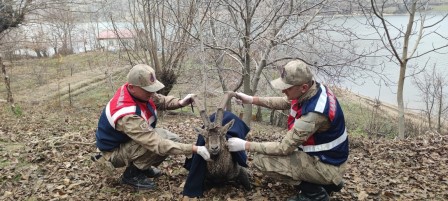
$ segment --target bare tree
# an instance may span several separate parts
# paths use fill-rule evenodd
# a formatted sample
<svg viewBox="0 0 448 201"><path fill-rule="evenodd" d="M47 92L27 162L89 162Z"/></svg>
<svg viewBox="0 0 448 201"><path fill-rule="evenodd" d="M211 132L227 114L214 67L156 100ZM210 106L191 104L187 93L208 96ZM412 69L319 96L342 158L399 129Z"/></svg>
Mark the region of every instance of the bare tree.
<svg viewBox="0 0 448 201"><path fill-rule="evenodd" d="M219 1L204 1L201 11L206 13L206 19L196 22L193 33L202 33L198 36L194 36L204 47L218 52L214 54L215 61L222 62L222 57L233 59L239 68L241 79L237 84L233 84L229 90L238 90L242 85L242 91L247 94L252 95L256 94L259 89L260 82L263 78L267 80L278 76L273 71L292 59L299 59L313 66L315 71L330 78L337 78L361 75L353 71L348 67L356 65L363 69L360 60L365 57L365 53L356 53L354 43L356 39L352 32L344 26L344 17L338 18L339 23L333 23L333 15L339 12L334 8L342 7L335 2L326 0L316 1L299 1L295 0L283 1L261 0L233 1L221 0ZM252 106L247 104L244 108L243 120L249 124L252 117ZM217 72L224 72L221 65L214 65ZM223 81L220 84L231 84Z"/></svg>
<svg viewBox="0 0 448 201"><path fill-rule="evenodd" d="M424 113L427 119L428 125L428 126L431 130L432 126L432 118L435 107L436 101L435 91L437 90L435 84L434 80L435 74L436 72L434 67L431 73L425 72L422 78L415 76L414 79L414 83L417 87L420 92L422 101L424 104L425 108Z"/></svg>
<svg viewBox="0 0 448 201"><path fill-rule="evenodd" d="M24 21L24 17L27 12L28 6L31 4L32 0L28 0L24 1L20 0L3 0L1 1L0 2L0 34L5 31L11 27L16 27Z"/></svg>
<svg viewBox="0 0 448 201"><path fill-rule="evenodd" d="M76 13L71 11L69 5L65 4L60 4L60 6L56 8L47 9L44 15L45 20L48 24L52 32L56 37L55 39L61 43L61 47L53 47L57 52L54 54L60 54L65 55L73 53L73 43L72 39L73 37L72 33L76 27L77 18ZM54 43L57 45L59 43Z"/></svg>
<svg viewBox="0 0 448 201"><path fill-rule="evenodd" d="M440 134L442 127L442 118L446 115L448 108L448 104L446 101L446 92L444 92L445 87L448 86L448 83L446 79L446 75L444 75L437 71L435 64L431 70L424 72L422 77L420 76L414 76L414 83L417 87L420 92L422 100L425 106L425 110L423 112L425 113L428 123L430 129L435 128ZM436 124L437 125L433 126L433 117L436 118Z"/></svg>
<svg viewBox="0 0 448 201"><path fill-rule="evenodd" d="M24 21L25 14L27 13L27 8L31 2L31 0L26 0L25 2L19 3L18 1L10 0L1 0L0 3L0 42L3 37L3 33L9 29L16 27ZM5 65L3 63L2 57L0 54L0 63L2 74L4 78L5 85L7 89L7 101L10 103L13 110L15 109L13 95L10 88L10 80L7 74Z"/></svg>
<svg viewBox="0 0 448 201"><path fill-rule="evenodd" d="M38 58L44 57L48 57L49 56L48 51L48 49L50 46L48 35L49 34L46 34L45 28L43 24L35 24L38 26L34 26L28 30L27 31L28 40L25 43L25 48L30 48L28 49L34 50Z"/></svg>
<svg viewBox="0 0 448 201"><path fill-rule="evenodd" d="M399 110L398 133L399 138L405 138L405 118L403 96L403 91L405 80L407 76L406 72L410 60L421 57L430 53L438 51L448 47L448 44L433 44L431 49L423 51L417 51L423 37L442 37L448 41L448 37L447 33L440 33L435 29L431 29L441 24L440 23L446 18L448 14L445 14L442 18L432 22L431 23L427 22L428 0L418 0L404 1L405 14L408 16L408 21L405 27L395 25L385 17L386 12L385 10L392 3L386 0L382 1L371 0L369 5L363 5L364 2L360 1L360 6L370 26L374 28L381 41L380 42L382 45L388 52L387 58L391 61L395 62L399 68L399 74L397 90L397 101Z"/></svg>
<svg viewBox="0 0 448 201"><path fill-rule="evenodd" d="M128 7L129 15L125 15L121 20L126 19L125 22L133 25L129 27L119 27L116 22L113 29L127 29L135 33L137 37L135 46L126 48L129 61L131 64L140 63L146 63L150 65L154 68L159 79L167 86L158 93L168 94L177 80L180 71L184 65L184 61L188 51L191 46L191 37L188 32L191 28L198 9L197 5L197 1L186 1L180 0L158 1L134 0L128 2ZM116 17L111 16L111 21L117 21Z"/></svg>
<svg viewBox="0 0 448 201"><path fill-rule="evenodd" d="M38 56L47 56L47 51L49 34L54 32L48 30L42 18L47 10L59 8L59 12L52 13L54 17L59 14L58 18L63 19L66 17L70 18L72 13L62 12L73 8L78 11L82 9L82 5L90 5L97 0L87 2L83 0L59 0L55 1L33 0L0 0L0 45L8 53L14 52L6 47L11 47L11 45L4 45L6 39L8 39L7 43L14 44L21 49L33 49ZM8 100L13 103L12 94L12 90L9 85L9 77L8 77L5 65L3 65L2 60L3 55L0 55L0 65L2 68L2 74L4 75L8 93ZM63 38L68 50L71 48L71 31L74 25L71 20L68 26L68 34L64 33L67 37ZM13 31L21 29L20 30L27 33L22 35L27 36L23 38L18 36L17 32L10 32L11 28L18 28ZM31 24L37 24L37 29L32 32L27 32L31 29L25 26ZM18 26L23 23L23 26ZM11 33L10 36L6 34Z"/></svg>
<svg viewBox="0 0 448 201"><path fill-rule="evenodd" d="M83 45L87 45L88 40L97 36L95 30L84 27L83 28L84 22L89 22L89 16L100 13L98 11L104 0L94 0L90 1L78 0L62 0L52 1L34 0L28 16L27 17L27 28L31 27L35 27L29 35L32 35L31 40L29 42L33 47L40 46L39 49L46 49L53 48L54 54L63 54L61 55L71 54L75 51L75 47L82 47ZM35 53L43 53L42 50ZM100 20L98 16L96 20ZM90 36L90 38L85 37Z"/></svg>
<svg viewBox="0 0 448 201"><path fill-rule="evenodd" d="M435 96L437 97L437 104L438 108L436 119L437 117L437 124L436 129L440 134L442 131L442 118L447 114L448 108L448 104L446 101L446 95L444 90L445 88L448 84L445 76L437 75L435 82L436 82L436 92Z"/></svg>

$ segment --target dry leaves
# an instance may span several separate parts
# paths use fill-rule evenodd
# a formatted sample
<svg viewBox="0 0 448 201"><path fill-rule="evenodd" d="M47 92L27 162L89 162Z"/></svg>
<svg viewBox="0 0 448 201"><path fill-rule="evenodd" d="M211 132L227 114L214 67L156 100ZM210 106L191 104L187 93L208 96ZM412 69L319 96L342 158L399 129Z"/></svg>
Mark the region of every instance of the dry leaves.
<svg viewBox="0 0 448 201"><path fill-rule="evenodd" d="M156 180L159 187L156 191L140 192L120 184L119 178L124 169L115 169L109 172L91 161L90 157L96 148L93 144L98 112L103 108L88 108L84 105L83 109L66 108L48 109L24 108L25 114L21 117L12 116L9 112L0 112L0 185L0 200L151 200L181 200L182 182L186 180L187 172L183 167L185 156L170 156L160 167L166 174ZM349 163L345 177L345 186L341 192L332 195L332 200L448 200L447 135L428 135L417 138L402 140L355 138L350 139L351 150ZM293 187L265 177L254 168L250 167L251 177L254 187L252 191L246 192L239 186L230 184L207 191L201 200L224 200L233 201L256 200L284 200L296 193ZM200 126L200 118L190 115L162 115L158 125L180 135L184 142L194 143L197 137L193 128ZM254 124L249 138L259 141L276 140L281 139L280 129L260 124Z"/></svg>

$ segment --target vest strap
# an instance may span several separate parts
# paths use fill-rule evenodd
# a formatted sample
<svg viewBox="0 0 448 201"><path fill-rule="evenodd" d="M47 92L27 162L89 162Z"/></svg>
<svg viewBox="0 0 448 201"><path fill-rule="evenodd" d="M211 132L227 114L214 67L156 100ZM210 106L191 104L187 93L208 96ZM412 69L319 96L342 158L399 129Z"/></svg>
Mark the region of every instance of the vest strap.
<svg viewBox="0 0 448 201"><path fill-rule="evenodd" d="M332 149L346 141L348 137L348 135L345 129L343 134L341 136L334 140L330 142L322 144L316 145L305 145L307 146L300 145L299 148L300 148L305 152L316 152L327 151Z"/></svg>
<svg viewBox="0 0 448 201"><path fill-rule="evenodd" d="M154 109L150 103L149 105L149 101L146 105L148 109L151 113L152 114L148 121L149 125L153 128L155 128L157 123L157 114L155 110Z"/></svg>
<svg viewBox="0 0 448 201"><path fill-rule="evenodd" d="M108 119L110 125L114 128L115 128L115 122L118 118L119 117L125 114L134 113L136 110L136 106L132 106L126 107L121 108L120 110L116 112L112 115L111 116L110 109L110 101L107 105L105 110L107 119Z"/></svg>

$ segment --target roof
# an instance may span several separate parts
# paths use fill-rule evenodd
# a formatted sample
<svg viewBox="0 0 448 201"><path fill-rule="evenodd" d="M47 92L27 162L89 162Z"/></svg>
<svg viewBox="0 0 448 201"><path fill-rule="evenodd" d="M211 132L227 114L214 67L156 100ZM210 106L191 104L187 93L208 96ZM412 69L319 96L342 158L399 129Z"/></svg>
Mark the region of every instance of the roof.
<svg viewBox="0 0 448 201"><path fill-rule="evenodd" d="M129 30L124 29L122 30L108 30L100 32L97 38L98 39L110 39L127 38L133 38L135 37L135 33L134 32ZM119 36L121 37L118 37Z"/></svg>

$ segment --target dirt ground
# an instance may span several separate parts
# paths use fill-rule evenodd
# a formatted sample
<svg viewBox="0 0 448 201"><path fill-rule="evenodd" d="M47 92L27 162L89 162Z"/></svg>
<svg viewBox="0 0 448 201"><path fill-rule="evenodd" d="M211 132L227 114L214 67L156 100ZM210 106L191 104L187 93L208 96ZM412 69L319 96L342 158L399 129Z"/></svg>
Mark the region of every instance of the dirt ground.
<svg viewBox="0 0 448 201"><path fill-rule="evenodd" d="M181 200L182 185L188 173L183 167L185 156L171 156L159 167L165 174L155 180L158 185L157 190L141 192L119 183L124 168L109 169L92 162L90 158L95 151L94 136L97 120L104 104L90 103L83 102L80 98L71 106L57 104L37 98L40 90L46 90L49 97L56 91L48 92L49 86L17 93L18 100L23 115L14 115L6 103L0 103L0 200ZM350 157L346 174L344 176L345 186L341 191L330 196L332 200L448 200L447 136L433 133L428 133L417 138L402 140L392 140L384 138L371 138L350 136ZM251 165L252 153L248 153L250 178L254 187L251 191L244 191L241 186L228 184L206 191L202 200L284 200L296 193L292 186L277 182L273 179L265 177ZM183 142L193 143L197 140L193 128L201 125L199 117L185 109L174 114L161 114L158 125L180 135ZM284 133L284 129L257 122L251 124L251 131L248 138L254 141L279 141ZM79 97L90 90L79 87ZM104 72L99 71L97 76L103 76Z"/></svg>

